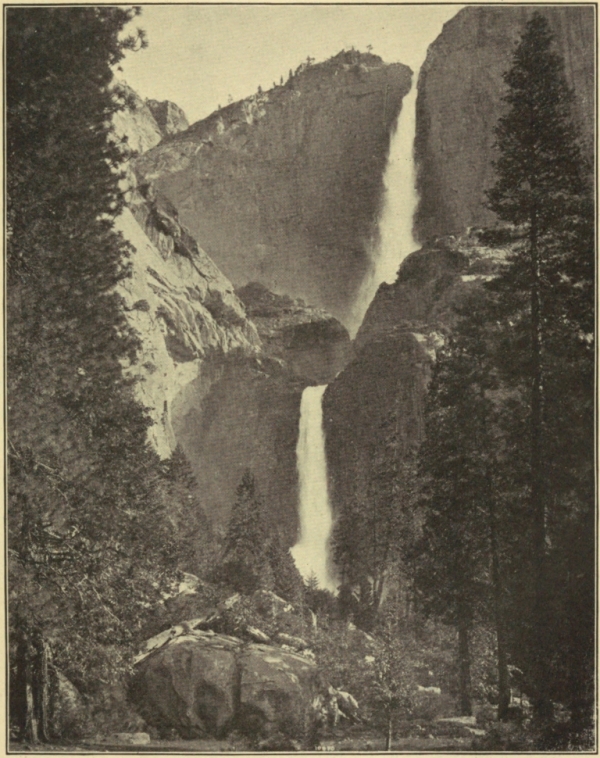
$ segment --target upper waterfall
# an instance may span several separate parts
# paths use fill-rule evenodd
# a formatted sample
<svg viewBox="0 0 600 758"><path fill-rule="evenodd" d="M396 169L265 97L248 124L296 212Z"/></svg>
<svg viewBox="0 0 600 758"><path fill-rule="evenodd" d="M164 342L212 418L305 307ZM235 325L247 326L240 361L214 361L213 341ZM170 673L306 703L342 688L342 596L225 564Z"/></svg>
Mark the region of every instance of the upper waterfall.
<svg viewBox="0 0 600 758"><path fill-rule="evenodd" d="M405 97L391 138L388 158L384 176L384 198L378 226L378 234L369 251L370 269L360 287L353 310L353 319L350 327L351 337L355 335L371 302L381 283L393 283L402 260L409 254L419 247L413 236L413 220L418 203L414 157L414 145L416 126L416 107L417 91L415 74L412 88Z"/></svg>

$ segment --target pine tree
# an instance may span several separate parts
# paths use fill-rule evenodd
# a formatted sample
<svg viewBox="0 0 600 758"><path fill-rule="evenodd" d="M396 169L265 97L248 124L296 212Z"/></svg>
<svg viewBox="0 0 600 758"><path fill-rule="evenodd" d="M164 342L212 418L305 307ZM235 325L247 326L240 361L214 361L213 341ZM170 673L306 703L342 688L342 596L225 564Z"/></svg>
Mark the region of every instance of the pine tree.
<svg viewBox="0 0 600 758"><path fill-rule="evenodd" d="M164 462L166 485L169 501L173 504L170 515L174 528L178 557L178 567L184 571L198 575L205 574L207 569L205 557L210 553L209 544L213 539L211 525L199 500L198 485L190 464L181 446L177 445L170 458Z"/></svg>
<svg viewBox="0 0 600 758"><path fill-rule="evenodd" d="M257 490L254 475L248 469L244 474L241 482L236 491L236 499L232 509L225 540L222 567L223 578L236 590L245 594L249 594L258 589L271 589L273 579L267 557L268 543L263 511L263 503Z"/></svg>
<svg viewBox="0 0 600 758"><path fill-rule="evenodd" d="M12 715L23 738L34 741L51 737L52 724L47 725L48 657L89 696L93 696L101 679L116 681L147 617L175 577L176 552L168 516L169 500L158 458L147 446L148 415L135 401L121 367L135 360L138 341L127 325L114 286L128 275L129 246L113 230L113 220L123 206L118 174L126 152L111 133L111 117L120 105L112 87L112 68L127 50L142 44L142 35L123 39L122 28L137 15L133 9L110 7L65 7L8 8L6 21L7 219L10 236L7 252L8 295L7 316L9 493L8 522L11 645L26 652L13 658L11 669L11 700L24 706Z"/></svg>
<svg viewBox="0 0 600 758"><path fill-rule="evenodd" d="M485 291L475 290L457 311L457 322L443 349L438 354L426 406L426 436L419 453L420 503L423 533L413 552L416 563L415 585L422 609L456 625L459 632L459 658L463 671L461 696L464 711L468 709L468 685L469 637L476 623L492 624L496 631L499 701L498 714L500 719L507 718L510 699L508 675L509 656L508 613L509 577L519 570L522 560L518 536L529 523L520 504L522 472L510 453L513 440L509 433L518 429L513 417L513 403L500 386L496 367L497 323L491 316L495 308L495 298Z"/></svg>
<svg viewBox="0 0 600 758"><path fill-rule="evenodd" d="M482 442L478 400L468 379L470 360L454 345L450 344L438 355L431 383L426 411L426 435L420 450L419 461L420 497L418 504L423 519L422 534L414 549L414 584L418 606L427 615L433 615L454 626L459 634L457 651L461 715L470 715L472 707L470 677L471 660L470 639L474 625L481 616L487 593L484 579L487 561L486 527L478 506L485 498L484 463L478 454Z"/></svg>
<svg viewBox="0 0 600 758"><path fill-rule="evenodd" d="M549 530L556 521L557 503L570 501L586 524L591 504L592 440L591 405L593 394L592 324L593 320L593 209L590 195L589 168L581 155L577 128L571 117L572 94L565 81L562 59L552 49L552 35L545 17L536 12L531 18L517 48L511 70L505 73L507 113L499 121L496 132L499 157L496 163L497 181L489 193L489 206L502 221L512 224L515 252L506 271L491 287L501 295L502 310L499 315L506 327L501 369L505 380L521 392L526 404L529 425L527 438L518 445L528 463L528 499L531 518L531 546L534 581L528 650L534 661L531 671L536 715L542 720L551 717L552 668L549 664L556 644L556 621L552 611L557 602L557 588L551 580L549 545L554 538ZM578 377L573 377L572 366L578 367ZM576 451L569 449L574 439Z"/></svg>
<svg viewBox="0 0 600 758"><path fill-rule="evenodd" d="M279 531L275 530L270 537L267 552L267 559L274 579L273 590L279 596L301 607L304 599L304 586L303 581L289 549L285 547L283 539Z"/></svg>
<svg viewBox="0 0 600 758"><path fill-rule="evenodd" d="M400 437L397 410L393 409L380 426L381 443L374 452L372 465L363 494L355 493L354 497L345 504L336 521L332 541L334 560L340 571L343 590L340 595L350 601L347 610L354 604L350 599L353 588L358 589L358 607L354 613L355 622L366 628L371 626L381 605L387 579L392 568L400 559L403 549L411 540L412 519L411 510L414 473L413 467L414 451L408 450Z"/></svg>

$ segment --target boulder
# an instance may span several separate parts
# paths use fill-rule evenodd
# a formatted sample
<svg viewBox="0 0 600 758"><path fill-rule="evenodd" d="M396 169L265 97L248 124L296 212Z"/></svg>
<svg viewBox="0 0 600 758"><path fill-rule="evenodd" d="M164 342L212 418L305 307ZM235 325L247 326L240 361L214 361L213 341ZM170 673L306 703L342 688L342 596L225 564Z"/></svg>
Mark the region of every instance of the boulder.
<svg viewBox="0 0 600 758"><path fill-rule="evenodd" d="M174 728L183 738L195 738L209 735L221 738L234 729L252 738L265 739L281 735L290 740L304 740L316 715L312 704L319 692L319 678L316 665L307 658L271 645L247 643L233 637L196 630L190 633L166 639L161 646L154 646L135 664L135 673L130 688L130 698L146 722L163 732Z"/></svg>
<svg viewBox="0 0 600 758"><path fill-rule="evenodd" d="M194 738L208 735L223 736L228 730L234 718L237 680L237 663L235 653L242 643L222 635L211 635L201 632L174 638L153 652L136 666L136 671L130 691L131 699L147 723L161 730L174 729L184 738Z"/></svg>
<svg viewBox="0 0 600 758"><path fill-rule="evenodd" d="M279 733L294 739L301 739L305 737L306 728L312 717L312 701L318 691L318 676L315 664L301 656L266 645L249 645L239 657L241 677L241 697L238 718L239 727L244 733L266 737Z"/></svg>

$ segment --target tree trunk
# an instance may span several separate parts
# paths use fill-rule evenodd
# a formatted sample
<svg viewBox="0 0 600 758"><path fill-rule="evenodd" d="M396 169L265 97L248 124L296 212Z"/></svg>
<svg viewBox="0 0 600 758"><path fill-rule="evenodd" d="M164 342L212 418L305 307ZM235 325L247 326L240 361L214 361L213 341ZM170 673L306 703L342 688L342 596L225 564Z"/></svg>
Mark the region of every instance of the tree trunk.
<svg viewBox="0 0 600 758"><path fill-rule="evenodd" d="M499 691L498 718L501 722L507 719L510 703L510 688L508 666L507 647L504 622L504 616L502 604L502 589L495 504L491 497L489 501L490 528L491 569L497 644L498 686Z"/></svg>
<svg viewBox="0 0 600 758"><path fill-rule="evenodd" d="M387 729L385 751L392 751L393 723L393 716L391 708L388 712L388 720Z"/></svg>
<svg viewBox="0 0 600 758"><path fill-rule="evenodd" d="M529 651L533 658L534 692L534 714L539 721L547 721L552 718L553 710L549 695L550 647L549 642L550 620L548 616L548 589L546 558L546 514L543 470L542 465L543 403L542 339L541 328L541 281L536 219L534 214L531 221L530 242L532 274L531 293L531 400L530 433L530 473L531 481L530 502L533 521L533 534L532 547L535 581L534 615L532 628L533 632Z"/></svg>
<svg viewBox="0 0 600 758"><path fill-rule="evenodd" d="M41 740L46 743L50 742L50 727L49 723L50 695L49 666L49 646L41 634L36 641L36 656L38 663L38 674L39 678L37 687L38 693L39 725L39 736Z"/></svg>
<svg viewBox="0 0 600 758"><path fill-rule="evenodd" d="M459 618L458 625L458 652L459 674L459 707L460 715L465 716L470 716L472 715L470 657L470 624L468 620L464 618Z"/></svg>
<svg viewBox="0 0 600 758"><path fill-rule="evenodd" d="M26 706L24 738L28 744L39 744L39 739L38 720L35 699L35 658L29 636L27 634L27 647L25 671L25 684Z"/></svg>

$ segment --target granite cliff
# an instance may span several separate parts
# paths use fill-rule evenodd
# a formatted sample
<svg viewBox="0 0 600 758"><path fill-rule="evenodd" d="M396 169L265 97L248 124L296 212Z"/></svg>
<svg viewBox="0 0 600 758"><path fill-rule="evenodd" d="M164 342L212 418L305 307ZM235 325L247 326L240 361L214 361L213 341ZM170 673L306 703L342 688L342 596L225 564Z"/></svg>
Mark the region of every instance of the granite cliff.
<svg viewBox="0 0 600 758"><path fill-rule="evenodd" d="M176 206L181 219L236 288L257 281L278 294L286 294L325 309L344 322L369 263L365 246L376 230L390 131L400 109L402 99L410 87L411 71L401 64L385 65L377 55L343 52L322 64L305 63L282 85L231 104L146 152L134 165L140 183L149 183Z"/></svg>
<svg viewBox="0 0 600 758"><path fill-rule="evenodd" d="M526 6L480 6L465 8L444 25L443 31L430 46L419 76L417 107L417 134L415 143L420 201L415 221L416 236L423 241L435 235L442 235L494 222L494 215L484 207L485 191L493 182L494 128L505 107L501 99L505 86L501 75L510 68L515 46L533 9ZM594 70L594 8L590 6L572 6L566 7L536 6L547 17L555 36L556 51L564 57L567 81L575 93L575 113L589 157L593 153L595 85Z"/></svg>
<svg viewBox="0 0 600 758"><path fill-rule="evenodd" d="M128 85L124 82L115 82L115 88L126 102L127 108L113 115L113 125L117 136L121 138L126 137L130 147L138 153L142 153L159 144L164 137L174 134L187 128L188 124L185 114L178 106L169 101L144 100Z"/></svg>
<svg viewBox="0 0 600 758"><path fill-rule="evenodd" d="M345 364L351 348L347 331L331 314L288 296L276 295L258 283L250 283L237 292L185 226L172 203L148 184L139 184L128 166L128 206L115 225L134 248L131 258L132 276L119 286L128 320L141 341L136 362L123 368L127 375L135 379L134 390L153 420L148 439L162 457L168 457L178 443L184 448L198 481L202 505L215 523L225 523L244 469L251 468L257 479L271 519L292 544L297 530L295 450L301 392L307 384L329 381ZM116 131L141 152L160 138L150 106L128 90L129 108L117 116ZM162 106L162 115L173 120L182 112L168 102Z"/></svg>

